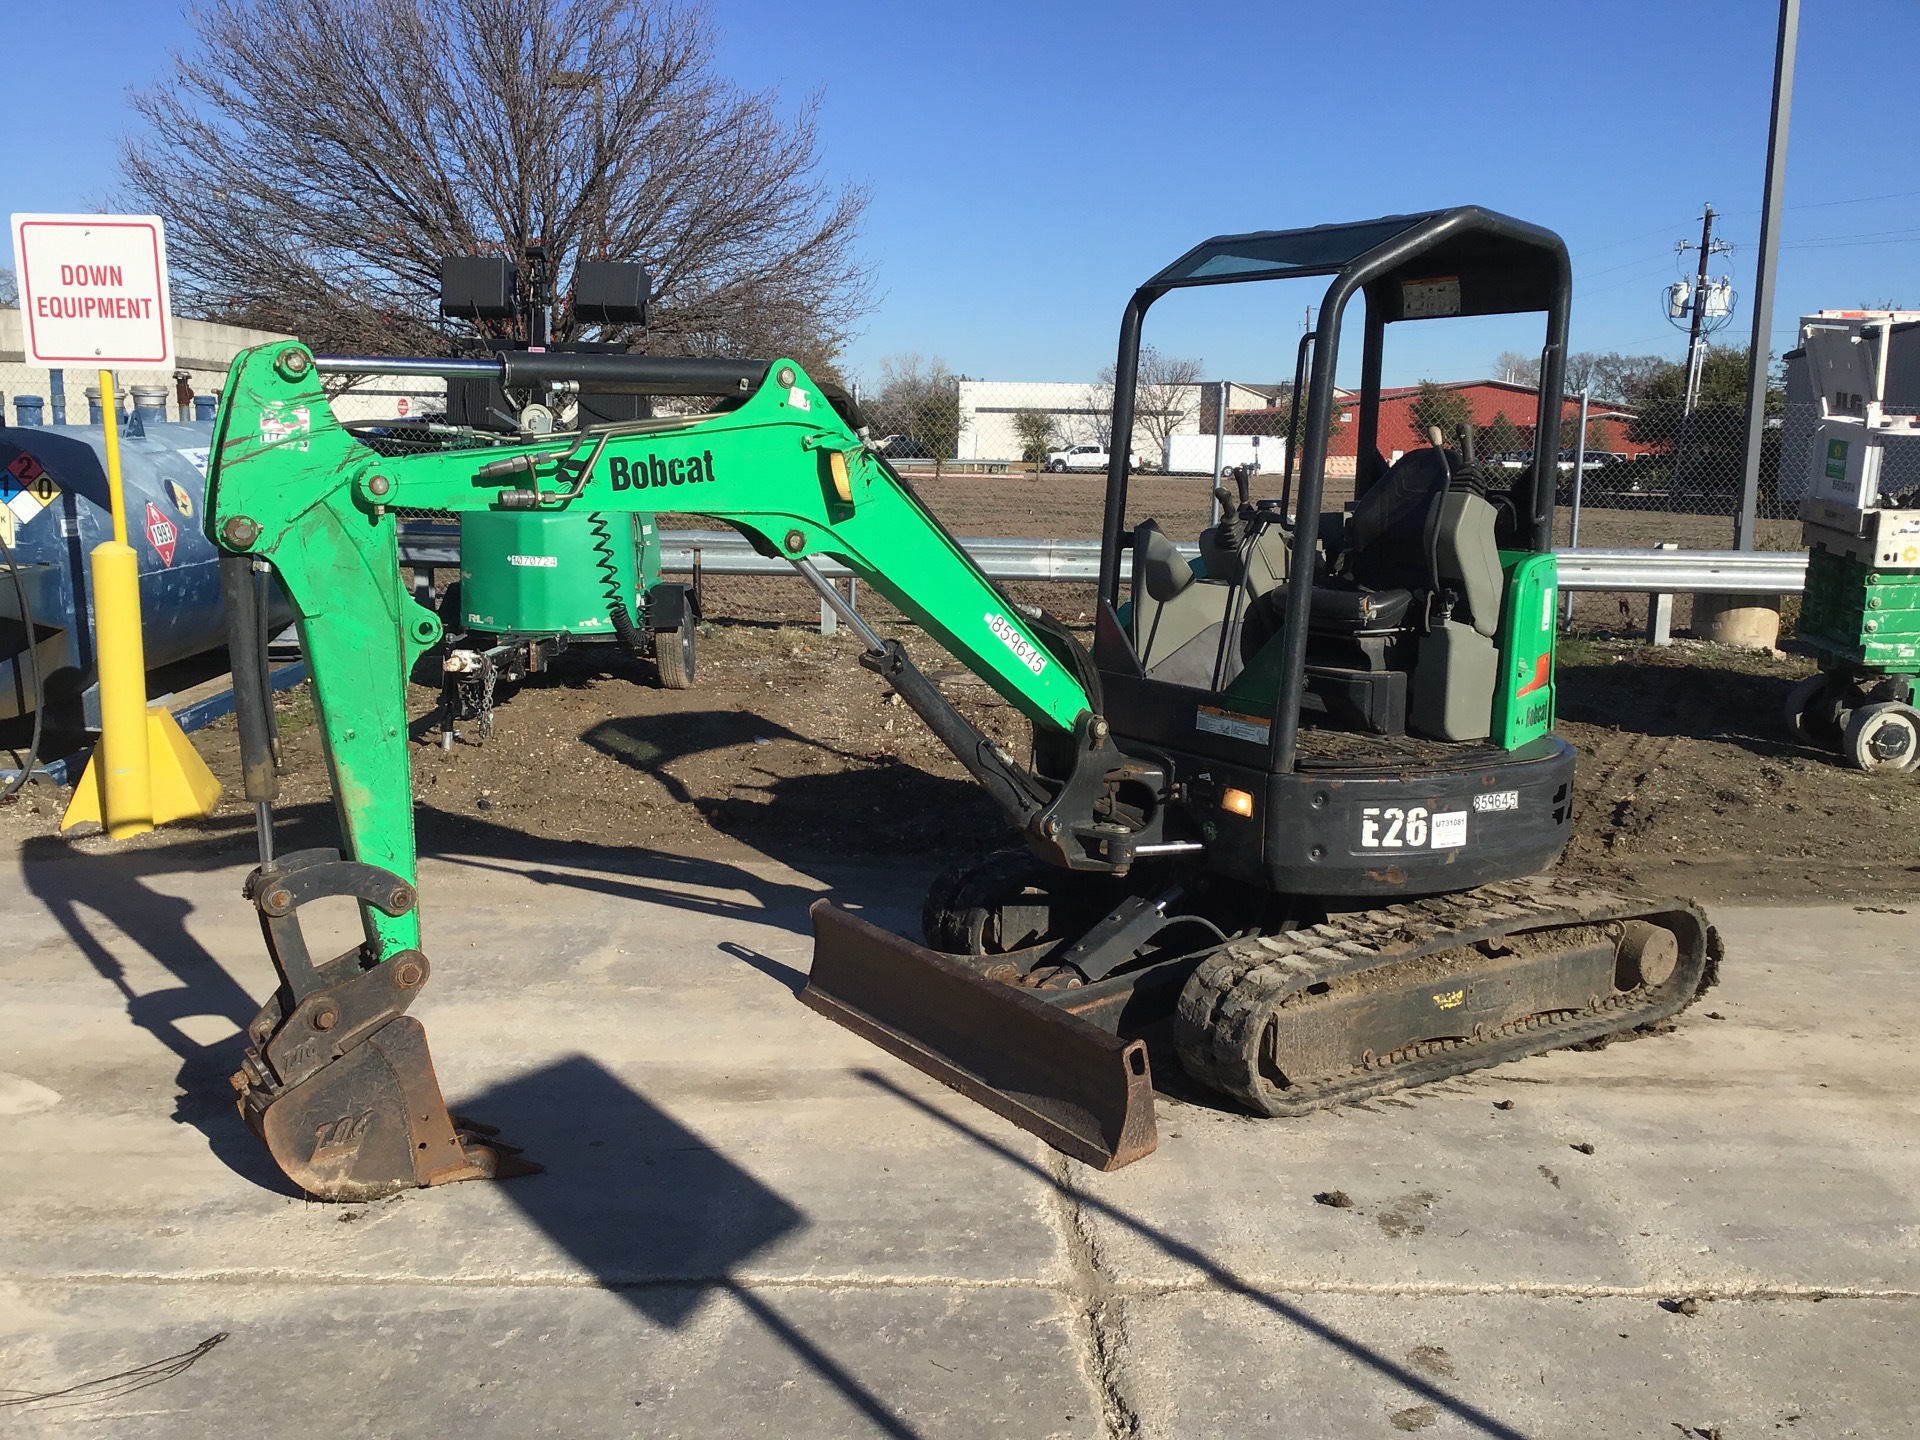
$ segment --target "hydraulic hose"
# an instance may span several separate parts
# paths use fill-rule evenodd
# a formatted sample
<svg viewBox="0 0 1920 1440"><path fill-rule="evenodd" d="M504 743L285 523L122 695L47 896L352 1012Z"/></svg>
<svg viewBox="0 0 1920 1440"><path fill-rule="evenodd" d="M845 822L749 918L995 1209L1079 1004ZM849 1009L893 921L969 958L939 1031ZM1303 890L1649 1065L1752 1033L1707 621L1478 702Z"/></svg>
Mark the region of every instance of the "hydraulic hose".
<svg viewBox="0 0 1920 1440"><path fill-rule="evenodd" d="M36 631L26 590L11 548L4 537L0 537L0 558L4 559L18 601L24 632L24 645L21 654L26 660L32 676L30 689L34 716L26 758L17 775L0 790L0 800L10 799L29 781L38 764L44 726L45 696L36 643Z"/></svg>
<svg viewBox="0 0 1920 1440"><path fill-rule="evenodd" d="M636 655L644 655L645 639L634 625L623 594L607 514L594 511L588 518L596 558L610 622L620 642Z"/></svg>

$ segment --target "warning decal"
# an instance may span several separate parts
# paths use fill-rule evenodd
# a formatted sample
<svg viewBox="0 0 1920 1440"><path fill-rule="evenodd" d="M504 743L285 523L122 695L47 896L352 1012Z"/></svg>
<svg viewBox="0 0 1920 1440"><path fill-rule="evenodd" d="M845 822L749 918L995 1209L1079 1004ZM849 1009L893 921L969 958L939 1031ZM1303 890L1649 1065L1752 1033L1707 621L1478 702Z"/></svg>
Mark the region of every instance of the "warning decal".
<svg viewBox="0 0 1920 1440"><path fill-rule="evenodd" d="M168 567L172 565L178 538L178 530L173 521L168 518L151 502L146 503L146 531L148 540L164 565Z"/></svg>

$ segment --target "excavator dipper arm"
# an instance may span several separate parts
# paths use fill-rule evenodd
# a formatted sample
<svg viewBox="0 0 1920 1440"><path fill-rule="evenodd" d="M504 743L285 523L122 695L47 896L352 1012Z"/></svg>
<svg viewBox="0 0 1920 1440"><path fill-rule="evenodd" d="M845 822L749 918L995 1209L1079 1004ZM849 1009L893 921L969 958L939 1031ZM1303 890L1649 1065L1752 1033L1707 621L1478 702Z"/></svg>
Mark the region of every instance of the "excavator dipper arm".
<svg viewBox="0 0 1920 1440"><path fill-rule="evenodd" d="M890 681L997 801L1041 857L1072 869L1125 870L1133 848L1157 835L1157 812L1128 829L1094 807L1104 775L1126 769L1137 795L1142 768L1114 751L1069 638L1045 629L1007 600L913 493L862 441L795 362L772 361L734 409L619 424L539 441L381 456L338 422L321 379L327 364L296 343L251 349L234 362L222 400L209 472L206 526L235 574L226 592L244 608L243 569L266 563L280 579L298 617L345 855L303 853L274 863L263 825L263 865L249 883L282 985L249 1032L255 1045L236 1081L242 1113L295 1181L324 1199L366 1199L410 1185L524 1172L530 1166L465 1122L449 1122L418 1023L399 1014L427 975L414 896L416 860L405 690L411 664L441 637L439 618L408 596L399 575L396 511L696 511L717 516L808 575L815 555L840 559L1030 719L1060 774L1030 774L966 721L893 643L870 637L865 663ZM316 967L298 940L297 905L325 894L349 894L359 902L366 942L356 951ZM1111 1038L1089 1026L1083 1039L1124 1082L1128 1063ZM271 766L247 756L247 796L263 807L272 797ZM252 615L230 616L237 646L253 643ZM809 1002L851 1024L850 1008L814 995ZM962 1079L910 1055L954 1084Z"/></svg>

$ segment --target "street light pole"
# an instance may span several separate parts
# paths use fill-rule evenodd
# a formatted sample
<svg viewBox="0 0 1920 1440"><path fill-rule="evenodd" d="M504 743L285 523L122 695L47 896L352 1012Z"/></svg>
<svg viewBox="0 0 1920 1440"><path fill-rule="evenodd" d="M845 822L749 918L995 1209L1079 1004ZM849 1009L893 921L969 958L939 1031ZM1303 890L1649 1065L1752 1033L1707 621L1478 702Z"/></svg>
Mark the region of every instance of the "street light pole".
<svg viewBox="0 0 1920 1440"><path fill-rule="evenodd" d="M1750 349L1743 479L1734 540L1736 549L1751 550L1755 544L1759 471L1765 424L1765 405L1781 209L1799 14L1799 0L1781 0L1752 324Z"/></svg>

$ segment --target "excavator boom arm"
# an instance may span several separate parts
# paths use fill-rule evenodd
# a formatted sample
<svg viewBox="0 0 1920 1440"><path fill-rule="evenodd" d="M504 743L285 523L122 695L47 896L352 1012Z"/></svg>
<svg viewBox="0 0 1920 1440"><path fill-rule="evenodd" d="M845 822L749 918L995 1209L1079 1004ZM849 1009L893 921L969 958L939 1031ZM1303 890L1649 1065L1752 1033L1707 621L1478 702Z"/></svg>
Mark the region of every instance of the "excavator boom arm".
<svg viewBox="0 0 1920 1440"><path fill-rule="evenodd" d="M464 512L510 509L621 511L690 510L721 517L765 551L798 563L823 554L843 561L1045 731L1069 732L1092 711L1086 686L889 468L870 452L796 363L775 360L737 409L641 421L531 443L381 456L339 424L322 385L321 366L304 347L283 344L246 351L234 362L223 398L209 474L206 528L228 553L267 561L279 576L298 615L344 838L351 858L415 880L412 801L404 700L408 668L441 635L438 618L408 596L399 576L396 510ZM363 905L369 938L382 959L419 944L417 914L390 915ZM997 788L980 766L1006 768L1006 758L962 753L963 762ZM1019 797L1030 811L1045 805L1044 790ZM941 738L962 751L949 716Z"/></svg>

